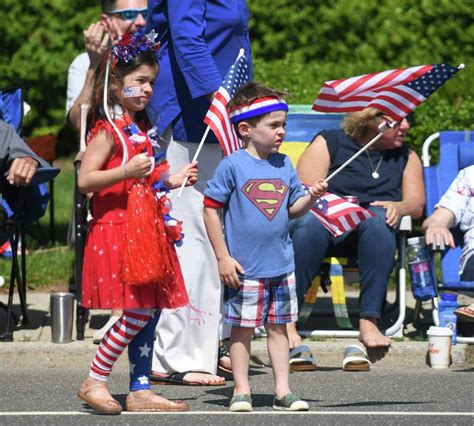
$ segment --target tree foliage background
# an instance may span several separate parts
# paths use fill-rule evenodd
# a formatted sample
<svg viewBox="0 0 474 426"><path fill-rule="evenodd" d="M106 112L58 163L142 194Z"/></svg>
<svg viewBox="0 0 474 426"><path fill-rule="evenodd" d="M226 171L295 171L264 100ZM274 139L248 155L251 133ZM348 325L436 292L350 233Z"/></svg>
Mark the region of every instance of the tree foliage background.
<svg viewBox="0 0 474 426"><path fill-rule="evenodd" d="M453 66L464 62L467 68L456 75L424 104L416 109L414 127L408 135L417 148L428 135L442 129L474 129L473 70L474 32L472 0L247 0L251 13L250 27L256 80L290 91L292 103L312 103L324 81L394 68L449 61ZM47 132L59 132L63 140L59 145L60 150L74 149L73 135L65 131L65 105L67 70L70 63L83 49L82 31L99 16L99 0L2 0L2 19L0 23L0 87L21 86L25 87L25 99L32 107L32 112L25 118L24 135L35 135Z"/></svg>

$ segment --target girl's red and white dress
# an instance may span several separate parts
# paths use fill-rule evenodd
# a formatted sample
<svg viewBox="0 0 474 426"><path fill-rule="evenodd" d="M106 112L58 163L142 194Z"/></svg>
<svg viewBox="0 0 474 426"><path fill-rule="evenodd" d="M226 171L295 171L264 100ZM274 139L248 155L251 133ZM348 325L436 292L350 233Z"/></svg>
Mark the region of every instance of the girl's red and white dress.
<svg viewBox="0 0 474 426"><path fill-rule="evenodd" d="M171 262L173 281L169 284L175 290L174 299L177 303L170 303L169 297L163 297L163 291L158 282L139 286L124 284L121 278L124 244L127 233L127 205L133 185L138 183L138 179L127 179L94 193L92 199L92 219L89 223L89 228L86 241L83 264L82 285L82 306L86 308L107 309L160 308L183 306L188 302L185 288L178 262ZM152 144L146 133L142 131L131 121L130 116L126 116L113 120L124 138L128 152L128 159L144 151L152 156ZM88 141L100 132L104 131L113 134L116 146L113 154L103 166L102 171L121 167L124 154L122 143L110 123L105 120L98 120L90 133ZM137 262L143 258L150 255L146 247L142 247L134 255ZM126 131L132 125L134 127L139 143ZM176 255L171 241L170 246L173 254ZM143 229L142 232L154 232L149 229ZM150 260L160 262L159 258ZM163 164L167 168L167 163Z"/></svg>

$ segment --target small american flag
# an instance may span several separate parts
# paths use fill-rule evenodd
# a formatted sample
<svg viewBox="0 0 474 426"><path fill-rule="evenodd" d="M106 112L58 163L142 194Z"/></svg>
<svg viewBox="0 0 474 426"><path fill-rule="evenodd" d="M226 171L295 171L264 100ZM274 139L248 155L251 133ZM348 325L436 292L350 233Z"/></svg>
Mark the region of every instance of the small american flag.
<svg viewBox="0 0 474 426"><path fill-rule="evenodd" d="M238 137L230 121L228 111L226 107L229 101L235 93L241 86L249 81L249 63L242 50L234 64L230 68L217 92L205 117L204 122L212 129L218 140L226 156L236 151L242 147L242 142Z"/></svg>
<svg viewBox="0 0 474 426"><path fill-rule="evenodd" d="M376 108L386 113L396 120L400 121L411 112L460 69L447 64L435 64L408 68L397 69L375 73L344 79L325 82L318 96L313 105L313 110L324 112L348 112L359 111L368 107Z"/></svg>
<svg viewBox="0 0 474 426"><path fill-rule="evenodd" d="M358 224L366 220L375 216L373 213L334 194L327 192L320 198L319 198L310 210L312 213L331 234L337 237L356 228Z"/></svg>

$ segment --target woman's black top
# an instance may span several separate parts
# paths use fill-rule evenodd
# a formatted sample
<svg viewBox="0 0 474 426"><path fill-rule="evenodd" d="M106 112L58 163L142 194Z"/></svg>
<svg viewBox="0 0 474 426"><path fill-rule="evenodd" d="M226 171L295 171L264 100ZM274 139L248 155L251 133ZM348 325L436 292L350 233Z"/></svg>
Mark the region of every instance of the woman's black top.
<svg viewBox="0 0 474 426"><path fill-rule="evenodd" d="M402 201L402 183L403 173L407 163L409 150L408 145L404 145L400 148L383 151L367 151L372 161L372 167L366 153L361 154L334 177L330 180L328 191L341 196L353 195L357 197L362 206L376 200L383 201ZM345 134L343 129L322 131L318 133L326 140L330 158L329 175L360 149L361 147ZM377 170L379 176L376 180L372 175L381 160L380 165Z"/></svg>

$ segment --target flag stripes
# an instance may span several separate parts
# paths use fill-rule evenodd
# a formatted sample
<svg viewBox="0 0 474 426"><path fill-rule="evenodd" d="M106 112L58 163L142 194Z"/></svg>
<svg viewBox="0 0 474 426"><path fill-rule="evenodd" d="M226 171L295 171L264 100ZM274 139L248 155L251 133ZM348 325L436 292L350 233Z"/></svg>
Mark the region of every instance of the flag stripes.
<svg viewBox="0 0 474 426"><path fill-rule="evenodd" d="M354 229L362 222L375 216L372 212L348 201L334 194L327 192L320 198L316 202L310 210L312 214L316 217L329 232L336 237Z"/></svg>
<svg viewBox="0 0 474 426"><path fill-rule="evenodd" d="M217 138L225 155L229 155L243 146L242 142L238 137L230 120L227 105L230 100L235 93L241 86L249 81L249 63L242 50L234 64L230 68L217 92L212 100L211 105L204 119L204 123L213 131Z"/></svg>
<svg viewBox="0 0 474 426"><path fill-rule="evenodd" d="M313 105L314 110L322 112L354 112L369 107L377 108L399 121L409 114L447 80L460 69L447 64L436 64L407 68L397 69L326 82L323 85L318 96Z"/></svg>

